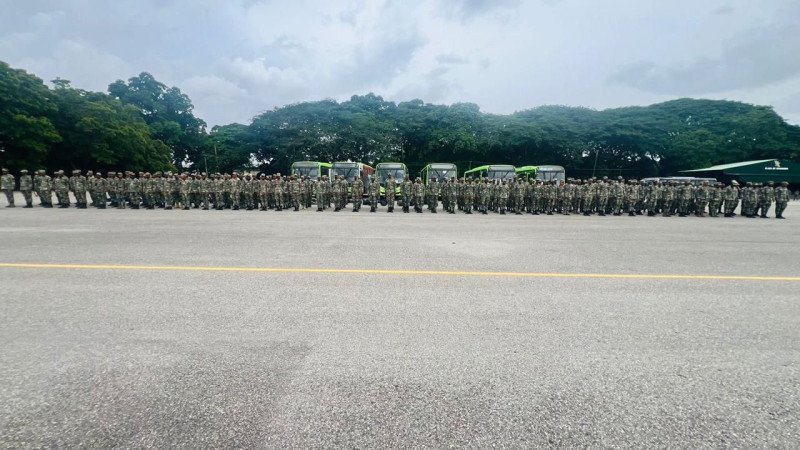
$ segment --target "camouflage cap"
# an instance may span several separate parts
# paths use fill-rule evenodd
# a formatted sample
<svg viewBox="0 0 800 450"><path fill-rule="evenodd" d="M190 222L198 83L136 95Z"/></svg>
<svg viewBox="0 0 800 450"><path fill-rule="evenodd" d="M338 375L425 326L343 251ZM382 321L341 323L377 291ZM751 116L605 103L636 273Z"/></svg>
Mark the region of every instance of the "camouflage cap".
<svg viewBox="0 0 800 450"><path fill-rule="evenodd" d="M7 168L4 168L0 169L0 170L3 174L7 174L9 172Z"/></svg>
<svg viewBox="0 0 800 450"><path fill-rule="evenodd" d="M28 172L28 170L27 169L24 169L20 170L20 173L23 174L27 174Z"/></svg>
<svg viewBox="0 0 800 450"><path fill-rule="evenodd" d="M782 181L781 184L783 186L787 186L790 184L786 181Z"/></svg>

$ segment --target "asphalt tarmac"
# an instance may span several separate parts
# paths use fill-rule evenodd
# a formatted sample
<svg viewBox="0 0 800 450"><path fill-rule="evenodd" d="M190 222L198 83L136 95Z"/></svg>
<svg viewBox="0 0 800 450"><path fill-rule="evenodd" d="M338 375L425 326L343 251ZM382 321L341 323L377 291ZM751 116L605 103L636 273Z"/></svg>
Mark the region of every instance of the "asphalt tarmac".
<svg viewBox="0 0 800 450"><path fill-rule="evenodd" d="M316 211L295 212L0 209L0 343L0 448L55 447L492 447L797 447L800 433L800 204L790 204L787 219L457 215Z"/></svg>

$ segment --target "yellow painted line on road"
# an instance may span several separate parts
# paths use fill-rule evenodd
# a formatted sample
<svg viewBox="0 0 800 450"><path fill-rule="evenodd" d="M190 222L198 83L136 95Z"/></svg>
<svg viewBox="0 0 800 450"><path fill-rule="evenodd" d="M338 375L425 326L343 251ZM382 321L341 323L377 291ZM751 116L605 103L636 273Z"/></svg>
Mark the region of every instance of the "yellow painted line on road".
<svg viewBox="0 0 800 450"><path fill-rule="evenodd" d="M601 279L635 279L694 280L772 281L791 282L800 282L800 277L780 276L699 275L677 274L632 274L620 273L614 274L592 273L561 273L466 271L412 270L378 269L346 269L324 268L289 268L243 267L186 266L126 265L14 263L0 263L0 268L35 269L109 270L138 271L177 271L222 272L279 273L342 274L369 275L399 275L418 276L422 275L443 276L474 277L556 278Z"/></svg>

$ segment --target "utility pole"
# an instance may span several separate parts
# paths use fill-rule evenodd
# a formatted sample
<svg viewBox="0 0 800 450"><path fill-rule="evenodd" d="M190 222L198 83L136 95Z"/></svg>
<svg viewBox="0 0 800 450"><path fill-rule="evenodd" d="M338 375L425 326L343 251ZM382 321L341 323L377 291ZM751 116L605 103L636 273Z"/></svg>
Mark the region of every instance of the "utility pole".
<svg viewBox="0 0 800 450"><path fill-rule="evenodd" d="M594 164L592 174L592 178L596 177L595 176L596 167L599 153L599 148L597 148L595 154Z"/></svg>

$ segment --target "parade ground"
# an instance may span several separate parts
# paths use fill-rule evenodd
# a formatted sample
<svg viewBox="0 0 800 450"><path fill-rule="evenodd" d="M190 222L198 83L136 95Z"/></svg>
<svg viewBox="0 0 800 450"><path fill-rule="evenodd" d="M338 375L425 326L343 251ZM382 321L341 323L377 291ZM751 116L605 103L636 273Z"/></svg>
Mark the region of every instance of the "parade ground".
<svg viewBox="0 0 800 450"><path fill-rule="evenodd" d="M4 237L0 259L0 447L187 447L538 447L794 447L800 440L800 204L791 202L786 219L462 215L359 212L101 210L0 208L0 232Z"/></svg>

